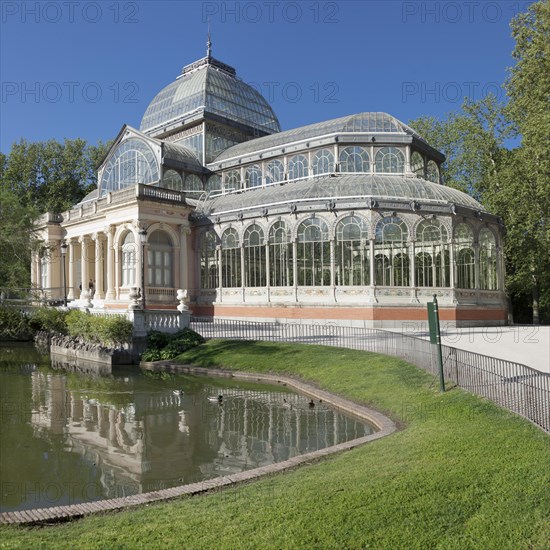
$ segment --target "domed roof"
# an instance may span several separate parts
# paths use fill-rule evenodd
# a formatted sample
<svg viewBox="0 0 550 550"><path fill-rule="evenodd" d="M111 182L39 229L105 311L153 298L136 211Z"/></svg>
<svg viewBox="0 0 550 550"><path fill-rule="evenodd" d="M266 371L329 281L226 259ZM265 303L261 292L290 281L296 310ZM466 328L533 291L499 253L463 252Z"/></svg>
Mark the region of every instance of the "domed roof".
<svg viewBox="0 0 550 550"><path fill-rule="evenodd" d="M209 56L183 68L182 75L158 93L147 108L140 125L140 130L149 135L161 133L164 126L185 120L191 116L208 112L233 122L257 129L263 134L269 134L280 131L279 122L271 107L260 93L237 77L235 69Z"/></svg>
<svg viewBox="0 0 550 550"><path fill-rule="evenodd" d="M212 197L205 202L203 209L206 214L218 214L227 212L299 202L299 203L324 201L337 198L347 200L357 201L358 206L364 203L365 199L372 199L380 201L394 200L401 201L417 201L421 204L428 204L446 206L453 204L473 210L485 212L485 207L468 195L458 190L415 177L408 177L386 174L378 174L370 175L363 174L359 175L348 175L326 176L293 182L280 186L273 186Z"/></svg>
<svg viewBox="0 0 550 550"><path fill-rule="evenodd" d="M382 112L363 112L317 123L293 129L241 143L233 146L225 150L216 158L216 162L250 154L254 152L277 147L299 141L332 134L349 133L388 134L396 135L411 136L425 143L427 141L410 127L388 113Z"/></svg>

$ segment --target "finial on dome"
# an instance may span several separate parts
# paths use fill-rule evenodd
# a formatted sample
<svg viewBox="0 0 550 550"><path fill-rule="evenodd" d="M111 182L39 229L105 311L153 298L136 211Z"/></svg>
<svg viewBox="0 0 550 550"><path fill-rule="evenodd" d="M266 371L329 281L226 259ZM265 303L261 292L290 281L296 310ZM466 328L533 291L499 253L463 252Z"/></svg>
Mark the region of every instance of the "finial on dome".
<svg viewBox="0 0 550 550"><path fill-rule="evenodd" d="M208 18L208 26L207 45L207 58L210 58L211 56L212 50L212 46L210 28L210 21Z"/></svg>

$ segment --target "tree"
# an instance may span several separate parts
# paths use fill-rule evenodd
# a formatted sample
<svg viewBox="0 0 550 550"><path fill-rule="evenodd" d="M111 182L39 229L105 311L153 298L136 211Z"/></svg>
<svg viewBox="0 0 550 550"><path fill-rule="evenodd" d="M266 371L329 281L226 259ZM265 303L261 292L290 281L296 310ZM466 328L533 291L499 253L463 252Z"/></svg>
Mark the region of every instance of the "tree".
<svg viewBox="0 0 550 550"><path fill-rule="evenodd" d="M446 119L440 120L433 117L421 117L408 123L434 147L445 154L446 159L442 167L443 180L445 184L467 193L482 202L490 178L494 178L497 173L499 160L505 139L510 136L512 129L503 112L503 105L499 104L494 95L491 94L475 103L465 99L460 112L449 113Z"/></svg>
<svg viewBox="0 0 550 550"><path fill-rule="evenodd" d="M58 213L66 210L78 202L97 185L96 168L107 152L110 144L99 142L97 146L88 146L85 141L80 139L70 140L66 139L62 144L54 140L45 142L29 143L24 140L13 144L10 153L6 158L2 176L2 187L11 190L19 197L23 204L35 206L41 214L48 211Z"/></svg>
<svg viewBox="0 0 550 550"><path fill-rule="evenodd" d="M526 290L530 290L532 297L534 323L539 322L539 306L548 307L550 300L550 285L548 279L548 274L550 251L550 2L543 0L530 5L527 11L519 14L511 23L512 34L516 42L513 54L516 64L510 70L510 75L505 85L509 99L507 114L514 123L522 138L521 150L516 158L517 166L521 166L522 189L527 197L523 214L531 221L525 230L529 232L529 240L534 253L529 262L518 267L523 275L521 279Z"/></svg>
<svg viewBox="0 0 550 550"><path fill-rule="evenodd" d="M24 206L13 191L0 188L0 285L2 291L29 286L30 278L31 251L38 246L34 231L34 223L38 214L36 209L31 206Z"/></svg>

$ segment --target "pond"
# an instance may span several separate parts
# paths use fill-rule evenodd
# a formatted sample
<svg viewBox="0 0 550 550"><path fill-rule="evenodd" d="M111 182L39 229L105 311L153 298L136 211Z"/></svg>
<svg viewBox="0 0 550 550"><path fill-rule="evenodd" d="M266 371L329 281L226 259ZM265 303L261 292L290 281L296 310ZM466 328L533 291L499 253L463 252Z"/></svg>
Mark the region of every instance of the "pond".
<svg viewBox="0 0 550 550"><path fill-rule="evenodd" d="M136 367L121 368L109 376L94 376L52 368L49 356L41 355L30 345L2 345L0 349L0 444L0 511L5 512L120 497L192 483L284 461L292 457L373 433L374 428L338 413L318 401L312 406L309 398L291 392L281 387L197 376L175 376L140 372Z"/></svg>

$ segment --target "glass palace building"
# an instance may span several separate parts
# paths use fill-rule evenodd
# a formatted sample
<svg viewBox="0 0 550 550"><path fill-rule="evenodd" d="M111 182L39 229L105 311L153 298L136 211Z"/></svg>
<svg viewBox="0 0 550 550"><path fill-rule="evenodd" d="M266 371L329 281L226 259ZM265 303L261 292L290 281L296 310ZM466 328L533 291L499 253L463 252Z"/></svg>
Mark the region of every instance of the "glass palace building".
<svg viewBox="0 0 550 550"><path fill-rule="evenodd" d="M500 220L467 194L443 185L439 169L445 157L408 126L384 112L363 112L282 132L274 111L258 92L237 77L235 69L213 58L209 51L206 57L184 68L180 76L156 95L145 112L139 130L124 125L98 172L98 188L62 215L45 214L40 227L47 249L33 259L33 284L52 298L60 298L64 282L69 300L78 305L84 291L92 290L93 307L108 310L127 310L133 286L145 290L147 310L175 309L177 289L187 290L191 312L200 316L292 322L328 322L379 327L399 326L405 321L425 321L426 302L438 295L441 320L454 325L505 324L507 316L502 249L504 229ZM63 263L60 254L62 243L67 251Z"/></svg>

